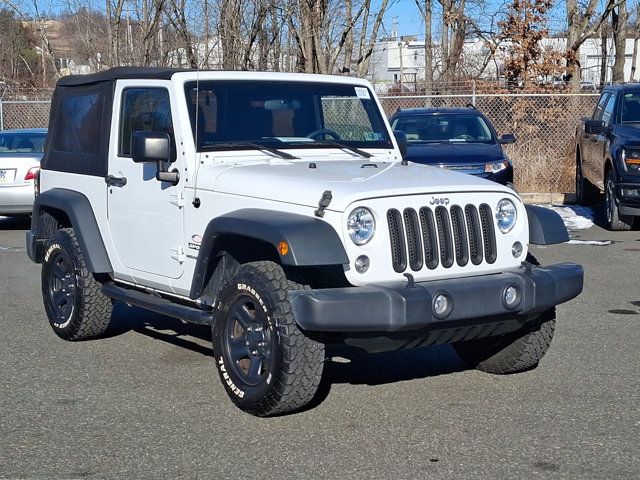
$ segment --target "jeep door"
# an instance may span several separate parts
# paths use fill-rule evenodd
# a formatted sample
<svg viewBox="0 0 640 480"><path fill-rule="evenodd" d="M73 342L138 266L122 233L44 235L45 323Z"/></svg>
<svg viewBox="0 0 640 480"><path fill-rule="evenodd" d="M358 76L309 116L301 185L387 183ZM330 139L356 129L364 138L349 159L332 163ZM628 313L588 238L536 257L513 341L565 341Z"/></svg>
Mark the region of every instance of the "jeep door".
<svg viewBox="0 0 640 480"><path fill-rule="evenodd" d="M132 270L131 275L141 283L153 286L156 276L178 279L183 271L183 210L181 201L183 188L181 179L177 185L156 180L157 163L135 163L131 156L131 136L135 131L164 132L169 135L171 144L171 162L167 166L168 170L183 170L181 156L177 155L174 127L176 100L173 96L168 82L155 80L135 81L118 81L115 93L108 173L113 180L108 187L108 208L109 226L114 246L121 264ZM158 285L163 285L162 278L157 278Z"/></svg>

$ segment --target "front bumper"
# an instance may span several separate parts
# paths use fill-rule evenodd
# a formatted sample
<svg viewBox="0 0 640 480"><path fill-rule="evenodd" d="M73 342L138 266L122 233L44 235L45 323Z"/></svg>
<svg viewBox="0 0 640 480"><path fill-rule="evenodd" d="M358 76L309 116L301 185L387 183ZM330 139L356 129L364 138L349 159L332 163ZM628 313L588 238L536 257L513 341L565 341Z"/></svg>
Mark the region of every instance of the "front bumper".
<svg viewBox="0 0 640 480"><path fill-rule="evenodd" d="M562 263L545 267L537 267L526 263L518 268L497 274L415 283L412 288L407 285L372 286L290 291L289 296L296 322L302 329L313 332L367 333L382 332L402 332L415 330L472 327L483 323L480 319L485 318L488 324L498 318L515 320L522 323L533 316L579 295L583 288L583 267L572 263ZM446 294L453 303L452 309L444 319L434 315L433 299L440 294ZM503 301L504 291L510 286L514 286L520 291L520 301L514 308L508 308Z"/></svg>
<svg viewBox="0 0 640 480"><path fill-rule="evenodd" d="M621 183L616 186L616 195L619 202L619 209L621 214L626 215L640 215L640 183Z"/></svg>

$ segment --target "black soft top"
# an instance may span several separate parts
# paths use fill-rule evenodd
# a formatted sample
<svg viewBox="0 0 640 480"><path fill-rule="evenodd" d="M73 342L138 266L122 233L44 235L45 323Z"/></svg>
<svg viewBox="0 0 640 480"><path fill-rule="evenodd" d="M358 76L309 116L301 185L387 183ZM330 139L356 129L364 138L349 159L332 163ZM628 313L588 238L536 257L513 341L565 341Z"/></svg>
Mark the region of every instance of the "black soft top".
<svg viewBox="0 0 640 480"><path fill-rule="evenodd" d="M75 86L92 84L102 82L108 82L120 79L150 79L169 80L175 73L189 71L189 69L158 67L115 67L98 73L86 75L74 75L64 76L59 79L57 83L58 86Z"/></svg>

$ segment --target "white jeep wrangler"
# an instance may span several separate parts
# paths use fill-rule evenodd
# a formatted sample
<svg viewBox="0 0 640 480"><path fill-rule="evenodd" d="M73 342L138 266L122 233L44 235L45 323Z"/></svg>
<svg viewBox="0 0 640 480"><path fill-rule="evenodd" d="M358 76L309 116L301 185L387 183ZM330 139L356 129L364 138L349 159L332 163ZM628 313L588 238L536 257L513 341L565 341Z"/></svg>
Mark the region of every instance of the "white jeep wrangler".
<svg viewBox="0 0 640 480"><path fill-rule="evenodd" d="M535 367L549 346L555 328L555 305L576 297L583 288L583 269L571 262L541 268L528 253L528 244L552 244L569 239L561 218L549 210L524 205L513 190L481 179L401 160L406 138L391 129L368 82L359 79L316 75L117 68L93 75L63 77L55 89L47 141L27 245L29 258L42 264L42 292L46 313L56 334L67 341L101 336L109 326L114 299L187 321L212 325L213 351L223 385L236 406L257 416L273 415L300 409L313 399L321 380L327 344L342 343L374 352L450 342L468 364L492 373L511 373Z"/></svg>

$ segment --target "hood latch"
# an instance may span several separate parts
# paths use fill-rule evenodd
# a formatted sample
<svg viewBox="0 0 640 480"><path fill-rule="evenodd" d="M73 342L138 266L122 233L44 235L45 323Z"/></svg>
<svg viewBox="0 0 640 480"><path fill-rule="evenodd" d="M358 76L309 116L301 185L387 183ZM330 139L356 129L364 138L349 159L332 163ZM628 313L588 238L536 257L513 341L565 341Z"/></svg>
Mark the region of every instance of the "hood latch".
<svg viewBox="0 0 640 480"><path fill-rule="evenodd" d="M318 204L318 209L316 209L314 213L316 216L321 218L324 217L324 211L330 204L332 200L332 192L329 190L324 191L320 200Z"/></svg>

